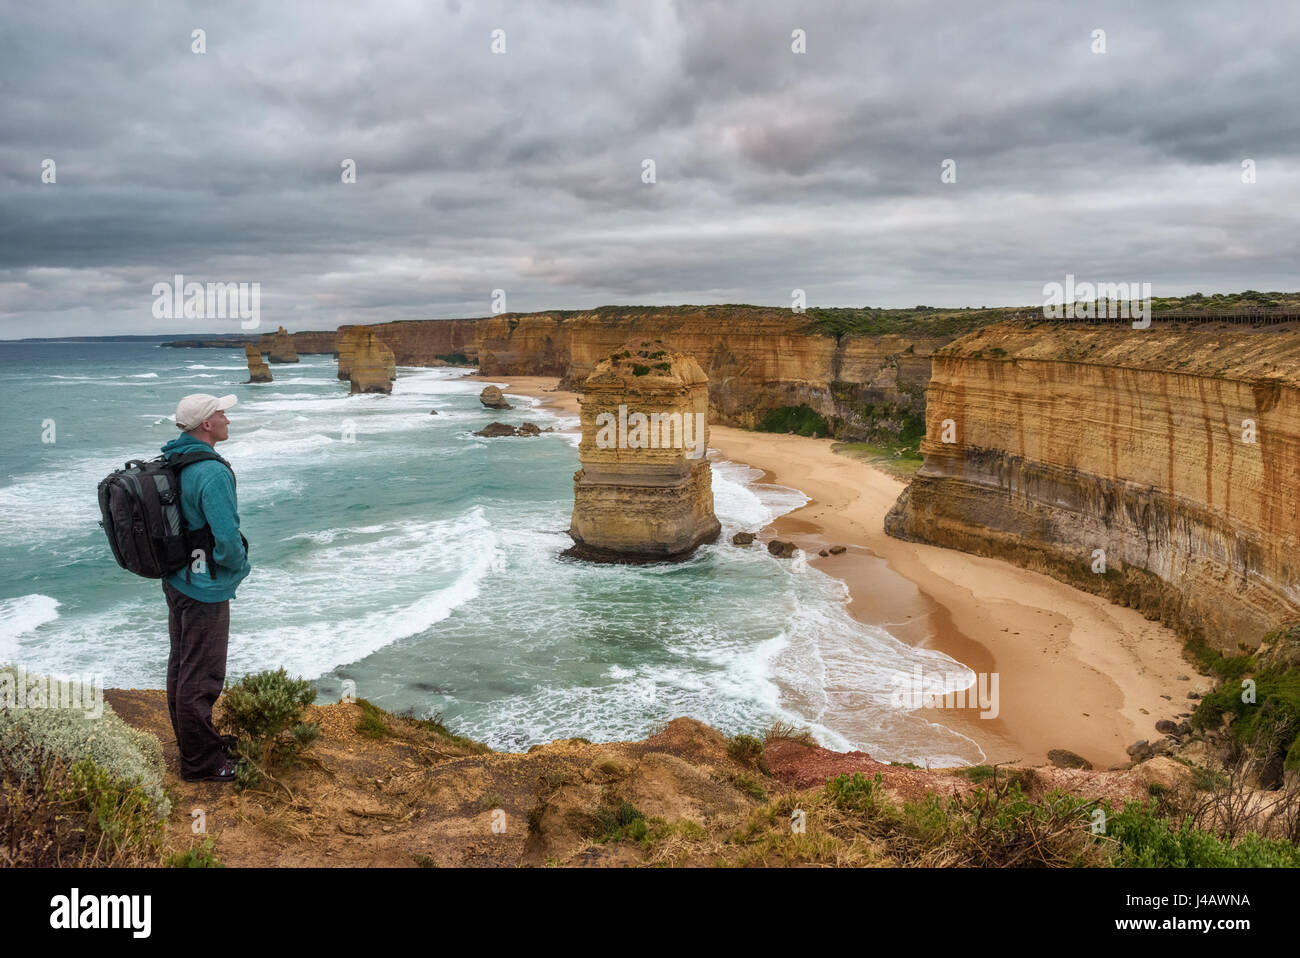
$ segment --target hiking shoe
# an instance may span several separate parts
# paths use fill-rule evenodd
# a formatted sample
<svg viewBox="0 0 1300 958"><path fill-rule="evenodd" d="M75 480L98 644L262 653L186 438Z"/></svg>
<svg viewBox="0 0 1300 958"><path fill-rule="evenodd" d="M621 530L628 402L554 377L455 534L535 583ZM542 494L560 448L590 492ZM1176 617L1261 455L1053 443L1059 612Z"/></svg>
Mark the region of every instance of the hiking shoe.
<svg viewBox="0 0 1300 958"><path fill-rule="evenodd" d="M195 778L186 778L185 781L190 782L231 782L235 779L236 769L236 764L232 761L226 761L214 772L208 775Z"/></svg>
<svg viewBox="0 0 1300 958"><path fill-rule="evenodd" d="M237 737L233 735L223 735L220 736L224 750L229 757L234 758L236 755L236 751L238 743Z"/></svg>

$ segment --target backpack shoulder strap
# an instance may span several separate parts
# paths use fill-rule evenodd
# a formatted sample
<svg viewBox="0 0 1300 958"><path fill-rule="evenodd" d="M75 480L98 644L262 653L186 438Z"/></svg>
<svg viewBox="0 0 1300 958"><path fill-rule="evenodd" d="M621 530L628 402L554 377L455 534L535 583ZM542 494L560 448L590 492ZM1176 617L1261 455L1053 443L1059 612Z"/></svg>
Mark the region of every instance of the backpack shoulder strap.
<svg viewBox="0 0 1300 958"><path fill-rule="evenodd" d="M229 470L233 481L235 481L235 476L233 468L228 461L213 451L198 450L189 452L181 453L166 459L166 464L178 473L178 474L188 466L203 461L218 461Z"/></svg>
<svg viewBox="0 0 1300 958"><path fill-rule="evenodd" d="M213 451L205 450L196 450L169 457L161 457L168 467L173 470L179 483L184 468L202 461L218 461L230 471L232 483L237 483L233 468L228 461ZM181 521L186 530L187 537L194 536L202 536L203 546L210 557L212 555L211 529L206 525L194 530L188 529L182 513ZM215 580L216 572L214 565L209 560L209 574ZM186 582L190 582L190 567L186 565Z"/></svg>

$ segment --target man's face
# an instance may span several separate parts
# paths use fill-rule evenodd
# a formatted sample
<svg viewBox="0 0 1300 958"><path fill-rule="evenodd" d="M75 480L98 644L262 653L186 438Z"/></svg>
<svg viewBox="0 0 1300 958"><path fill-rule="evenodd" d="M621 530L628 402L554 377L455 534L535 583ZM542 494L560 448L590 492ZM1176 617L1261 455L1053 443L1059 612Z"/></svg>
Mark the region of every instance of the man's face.
<svg viewBox="0 0 1300 958"><path fill-rule="evenodd" d="M229 420L224 410L219 410L204 422L204 426L207 430L213 442L228 440L228 432Z"/></svg>

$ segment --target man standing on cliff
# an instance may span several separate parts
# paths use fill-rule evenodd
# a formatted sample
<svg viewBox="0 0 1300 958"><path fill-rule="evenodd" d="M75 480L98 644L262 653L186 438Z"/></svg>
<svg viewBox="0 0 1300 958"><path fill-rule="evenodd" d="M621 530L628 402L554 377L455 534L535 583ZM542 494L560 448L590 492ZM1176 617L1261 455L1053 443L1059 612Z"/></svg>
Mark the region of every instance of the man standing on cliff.
<svg viewBox="0 0 1300 958"><path fill-rule="evenodd" d="M180 754L180 773L186 781L233 781L236 768L228 751L234 746L233 736L220 736L212 722L212 709L224 686L229 630L229 604L239 583L250 573L246 541L239 530L234 473L228 463L214 452L215 444L228 438L229 421L224 411L238 402L234 394L218 398L205 394L186 395L177 406L175 420L183 434L161 447L168 460L185 453L210 453L212 457L181 467L181 506L193 562L162 581L169 610L170 653L167 676L168 707Z"/></svg>

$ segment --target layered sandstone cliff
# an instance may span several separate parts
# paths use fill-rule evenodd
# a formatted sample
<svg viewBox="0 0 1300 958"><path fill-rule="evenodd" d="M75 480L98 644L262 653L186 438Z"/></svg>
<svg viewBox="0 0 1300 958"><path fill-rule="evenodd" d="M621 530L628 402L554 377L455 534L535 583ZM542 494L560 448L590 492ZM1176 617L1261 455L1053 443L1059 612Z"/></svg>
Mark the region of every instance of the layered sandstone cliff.
<svg viewBox="0 0 1300 958"><path fill-rule="evenodd" d="M365 326L345 325L338 327L339 343L343 342L342 336L350 329L370 329L393 351L396 364L403 366L431 366L434 359L447 362L465 360L472 364L477 359L474 347L476 325L485 321L477 319L399 321Z"/></svg>
<svg viewBox="0 0 1300 958"><path fill-rule="evenodd" d="M395 376L391 353L371 330L367 329L352 339L349 366L350 393L377 393L390 394Z"/></svg>
<svg viewBox="0 0 1300 958"><path fill-rule="evenodd" d="M337 330L310 330L290 333L295 351L300 355L309 354L334 354L336 350L336 344Z"/></svg>
<svg viewBox="0 0 1300 958"><path fill-rule="evenodd" d="M582 439L578 450L582 467L575 475L575 501L570 532L575 544L570 554L593 560L629 562L672 560L687 557L698 545L715 540L721 528L714 514L710 467L705 459L708 437L708 379L692 357L665 349L663 344L646 341L630 344L599 363L585 380L581 411Z"/></svg>
<svg viewBox="0 0 1300 958"><path fill-rule="evenodd" d="M946 335L848 334L837 337L821 332L806 316L782 308L742 306L681 306L677 307L603 307L595 310L508 314L473 320L402 321L367 327L339 327L340 377L346 329L370 328L394 349L398 364L419 366L454 357L476 358L483 376L548 375L562 377L565 388L577 388L600 360L630 340L662 341L667 348L694 356L709 379L711 421L752 429L769 409L806 404L832 421L838 436L852 438L898 435L911 423L921 424L931 354L954 338Z"/></svg>
<svg viewBox="0 0 1300 958"><path fill-rule="evenodd" d="M245 346L245 351L249 372L249 383L261 383L272 382L272 375L268 365L263 360L261 355L256 346L250 344Z"/></svg>
<svg viewBox="0 0 1300 958"><path fill-rule="evenodd" d="M1296 324L1261 328L1157 325L1151 327L1043 324L1001 324L972 333L936 353L926 415L925 464L885 522L891 535L1014 561L1136 609L1224 651L1258 643L1265 634L1300 616L1300 333Z"/></svg>
<svg viewBox="0 0 1300 958"><path fill-rule="evenodd" d="M275 333L263 335L259 344L259 351L267 353L269 362L285 364L300 362L294 343L293 337L281 325Z"/></svg>

